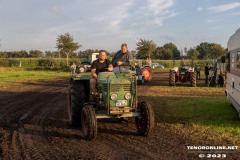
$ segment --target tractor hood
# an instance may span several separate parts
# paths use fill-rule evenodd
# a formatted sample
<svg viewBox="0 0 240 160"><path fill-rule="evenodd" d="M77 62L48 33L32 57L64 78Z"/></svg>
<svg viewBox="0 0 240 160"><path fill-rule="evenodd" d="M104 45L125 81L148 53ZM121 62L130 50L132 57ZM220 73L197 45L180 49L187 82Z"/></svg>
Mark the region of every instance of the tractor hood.
<svg viewBox="0 0 240 160"><path fill-rule="evenodd" d="M131 84L130 80L126 79L114 79L116 78L110 80L110 84Z"/></svg>

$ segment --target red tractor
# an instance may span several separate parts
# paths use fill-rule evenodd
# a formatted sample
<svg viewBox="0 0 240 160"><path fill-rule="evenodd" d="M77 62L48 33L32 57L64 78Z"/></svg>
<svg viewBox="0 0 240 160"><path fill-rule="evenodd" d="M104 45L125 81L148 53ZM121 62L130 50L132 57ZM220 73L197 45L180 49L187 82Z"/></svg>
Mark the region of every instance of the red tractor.
<svg viewBox="0 0 240 160"><path fill-rule="evenodd" d="M181 82L183 83L190 82L190 83L192 87L196 87L196 72L195 74L193 65L187 66L183 66L183 62L181 62L180 68L176 67L174 67L170 70L169 75L169 86L175 86L177 82Z"/></svg>

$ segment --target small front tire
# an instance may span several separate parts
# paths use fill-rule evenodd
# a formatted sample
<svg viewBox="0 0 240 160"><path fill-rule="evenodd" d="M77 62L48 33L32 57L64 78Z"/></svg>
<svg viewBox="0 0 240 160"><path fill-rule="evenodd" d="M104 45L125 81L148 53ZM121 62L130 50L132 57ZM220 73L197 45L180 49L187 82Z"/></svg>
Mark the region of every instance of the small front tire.
<svg viewBox="0 0 240 160"><path fill-rule="evenodd" d="M154 112L152 107L148 102L144 101L143 101L138 104L138 111L140 114L140 116L135 118L135 121L137 129L138 134L142 136L147 136L152 133L154 129L155 121Z"/></svg>
<svg viewBox="0 0 240 160"><path fill-rule="evenodd" d="M82 110L81 119L82 117L82 128L84 140L85 139L90 141L95 139L97 135L97 120L94 107L91 105L87 104L87 106L86 104Z"/></svg>

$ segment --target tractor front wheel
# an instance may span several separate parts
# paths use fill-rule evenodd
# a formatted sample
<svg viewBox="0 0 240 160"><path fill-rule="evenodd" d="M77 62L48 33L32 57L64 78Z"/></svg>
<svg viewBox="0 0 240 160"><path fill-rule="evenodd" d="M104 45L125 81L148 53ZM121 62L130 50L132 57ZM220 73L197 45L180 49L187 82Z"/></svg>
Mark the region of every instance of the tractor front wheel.
<svg viewBox="0 0 240 160"><path fill-rule="evenodd" d="M82 110L82 117L81 115L82 121L82 127L83 135L86 140L94 140L96 138L97 134L97 120L94 107L91 105L85 105L83 109Z"/></svg>
<svg viewBox="0 0 240 160"><path fill-rule="evenodd" d="M144 101L143 101L138 104L138 110L140 114L140 116L136 117L135 118L136 125L138 134L142 136L147 136L153 132L155 123L154 113L152 107L148 102Z"/></svg>
<svg viewBox="0 0 240 160"><path fill-rule="evenodd" d="M83 107L87 100L87 96L86 87L83 82L82 84L81 81L74 81L70 83L69 86L68 91L69 89L68 98L68 108L69 122L71 126L81 126L81 112Z"/></svg>

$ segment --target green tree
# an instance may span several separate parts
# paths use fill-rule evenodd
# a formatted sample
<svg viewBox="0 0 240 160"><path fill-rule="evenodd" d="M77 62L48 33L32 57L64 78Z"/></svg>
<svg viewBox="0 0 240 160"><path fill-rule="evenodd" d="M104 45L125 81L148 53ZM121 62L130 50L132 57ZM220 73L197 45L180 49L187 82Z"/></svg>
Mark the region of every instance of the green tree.
<svg viewBox="0 0 240 160"><path fill-rule="evenodd" d="M213 59L217 58L226 54L226 51L224 47L223 47L219 44L212 44L209 50L210 53L209 58Z"/></svg>
<svg viewBox="0 0 240 160"><path fill-rule="evenodd" d="M191 48L189 48L191 49L187 51L187 56L191 59L196 60L197 59L199 55L199 51L195 49Z"/></svg>
<svg viewBox="0 0 240 160"><path fill-rule="evenodd" d="M171 49L162 47L157 47L155 54L155 57L158 59L162 59L166 60L174 58L173 57L173 53Z"/></svg>
<svg viewBox="0 0 240 160"><path fill-rule="evenodd" d="M154 56L154 55L156 48L156 44L151 40L140 39L136 44L137 46L136 51L137 49L137 58L144 59L148 57L150 57Z"/></svg>
<svg viewBox="0 0 240 160"><path fill-rule="evenodd" d="M20 58L27 58L29 56L27 51L23 50L22 50L18 52Z"/></svg>
<svg viewBox="0 0 240 160"><path fill-rule="evenodd" d="M164 49L163 47L156 47L155 54L154 54L156 59L163 59L163 55Z"/></svg>
<svg viewBox="0 0 240 160"><path fill-rule="evenodd" d="M225 54L225 50L221 45L213 43L204 42L202 43L195 48L199 51L199 57L197 58L202 59L213 59Z"/></svg>
<svg viewBox="0 0 240 160"><path fill-rule="evenodd" d="M180 51L178 50L176 45L172 43L166 43L163 47L163 48L171 50L173 54L173 58L175 58L175 59L179 57L180 57ZM168 51L166 51L166 53L171 53Z"/></svg>
<svg viewBox="0 0 240 160"><path fill-rule="evenodd" d="M68 33L63 34L65 35L60 35L58 36L56 45L60 53L65 54L67 58L67 66L68 64L68 59L70 55L71 55L81 47L82 46L75 42L74 41L73 36L72 36Z"/></svg>
<svg viewBox="0 0 240 160"><path fill-rule="evenodd" d="M164 48L163 53L163 58L162 59L168 60L173 58L174 55L172 50L168 48Z"/></svg>
<svg viewBox="0 0 240 160"><path fill-rule="evenodd" d="M199 52L199 57L197 58L202 59L209 59L210 50L209 52L211 45L211 44L207 42L203 42L199 44L196 48Z"/></svg>
<svg viewBox="0 0 240 160"><path fill-rule="evenodd" d="M53 58L54 57L54 53L51 51L45 51L45 57Z"/></svg>
<svg viewBox="0 0 240 160"><path fill-rule="evenodd" d="M0 58L8 58L7 55L8 57L7 53L8 52L0 52Z"/></svg>
<svg viewBox="0 0 240 160"><path fill-rule="evenodd" d="M39 58L43 56L43 52L42 52L38 50L30 50L29 53L29 57L34 58Z"/></svg>

